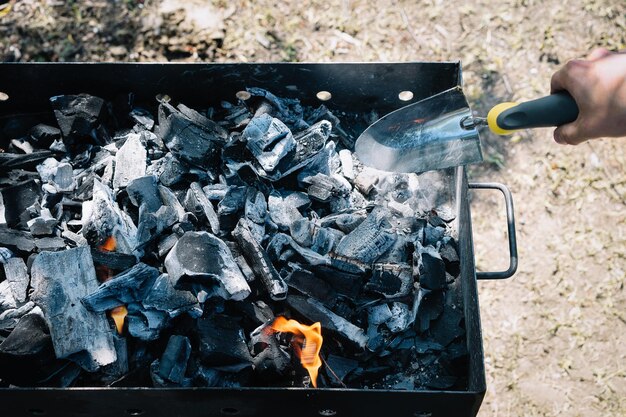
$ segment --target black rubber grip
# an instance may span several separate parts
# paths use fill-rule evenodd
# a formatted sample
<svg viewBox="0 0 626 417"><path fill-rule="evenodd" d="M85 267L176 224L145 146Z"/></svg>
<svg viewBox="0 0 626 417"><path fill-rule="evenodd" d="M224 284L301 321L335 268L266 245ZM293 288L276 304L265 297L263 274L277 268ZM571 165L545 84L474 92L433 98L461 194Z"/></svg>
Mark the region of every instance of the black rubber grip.
<svg viewBox="0 0 626 417"><path fill-rule="evenodd" d="M578 105L568 92L560 92L534 100L522 103L504 111L498 115L496 122L499 127L506 130L515 130L529 128L560 126L572 122L577 119L579 112Z"/></svg>

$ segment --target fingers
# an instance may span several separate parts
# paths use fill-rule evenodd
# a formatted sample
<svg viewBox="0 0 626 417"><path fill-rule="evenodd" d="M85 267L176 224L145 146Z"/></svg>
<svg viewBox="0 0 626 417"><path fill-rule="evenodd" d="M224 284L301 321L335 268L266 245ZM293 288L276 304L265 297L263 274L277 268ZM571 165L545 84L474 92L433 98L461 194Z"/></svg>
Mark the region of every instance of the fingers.
<svg viewBox="0 0 626 417"><path fill-rule="evenodd" d="M564 65L561 69L554 73L551 79L551 93L553 93L565 90L573 94L576 87L576 81L580 76L581 72L589 66L589 62L582 60L571 60Z"/></svg>
<svg viewBox="0 0 626 417"><path fill-rule="evenodd" d="M559 127L554 131L554 140L559 144L565 145L563 144L577 145L584 142L588 139L582 135L579 127L577 122L573 122Z"/></svg>

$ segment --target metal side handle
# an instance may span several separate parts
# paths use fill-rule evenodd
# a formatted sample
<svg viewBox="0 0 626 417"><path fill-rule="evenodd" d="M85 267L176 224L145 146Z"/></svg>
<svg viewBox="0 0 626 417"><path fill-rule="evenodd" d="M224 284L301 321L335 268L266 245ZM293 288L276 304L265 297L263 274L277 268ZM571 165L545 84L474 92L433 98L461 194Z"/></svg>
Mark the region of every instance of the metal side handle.
<svg viewBox="0 0 626 417"><path fill-rule="evenodd" d="M516 272L518 264L518 260L516 236L515 225L513 201L511 192L505 185L498 183L469 183L469 189L496 189L502 192L505 200L508 233L509 253L510 261L508 269L504 271L490 272L477 272L476 275L478 279L505 279L510 277Z"/></svg>

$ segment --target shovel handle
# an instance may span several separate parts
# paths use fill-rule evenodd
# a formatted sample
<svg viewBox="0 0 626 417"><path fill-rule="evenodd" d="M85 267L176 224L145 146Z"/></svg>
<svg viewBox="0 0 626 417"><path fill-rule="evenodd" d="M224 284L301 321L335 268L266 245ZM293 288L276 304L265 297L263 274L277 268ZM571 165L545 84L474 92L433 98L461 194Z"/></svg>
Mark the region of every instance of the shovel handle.
<svg viewBox="0 0 626 417"><path fill-rule="evenodd" d="M511 133L516 130L541 127L555 127L575 121L579 113L579 109L575 101L569 93L565 92L561 92L530 101L519 103L502 103L491 109L487 117L490 130L495 133L501 135L505 135Z"/></svg>

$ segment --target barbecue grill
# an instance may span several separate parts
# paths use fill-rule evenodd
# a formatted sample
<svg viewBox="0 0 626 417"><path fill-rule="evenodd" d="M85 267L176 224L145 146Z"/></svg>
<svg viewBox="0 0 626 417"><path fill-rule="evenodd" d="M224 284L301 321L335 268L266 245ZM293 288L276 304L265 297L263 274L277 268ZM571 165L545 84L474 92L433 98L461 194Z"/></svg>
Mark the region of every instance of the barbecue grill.
<svg viewBox="0 0 626 417"><path fill-rule="evenodd" d="M468 388L463 391L420 391L341 389L277 388L70 388L16 388L0 389L0 409L5 416L228 416L232 415L245 416L379 416L386 415L422 417L473 416L477 414L486 390L484 363L476 279L503 279L513 275L517 266L513 205L510 192L504 185L492 183L468 183L465 166L445 170L445 179L457 212L453 225L459 249L467 348L469 353ZM322 98L327 107L337 114L344 112L375 112L382 115L406 105L462 84L461 65L456 62L430 63L413 63L321 64L189 64L77 63L52 64L22 63L0 65L0 89L5 95L0 103L0 141L10 140L14 127L12 121L15 116L41 118L42 113L50 113L49 98L54 95L87 93L112 101L132 91L137 102L154 102L154 96L164 92L189 105L205 106L235 97L236 93L250 86L259 86L284 97L297 98L304 104L318 104ZM494 189L502 192L506 203L510 260L508 271L477 272L475 268L470 209L468 195L469 189Z"/></svg>

